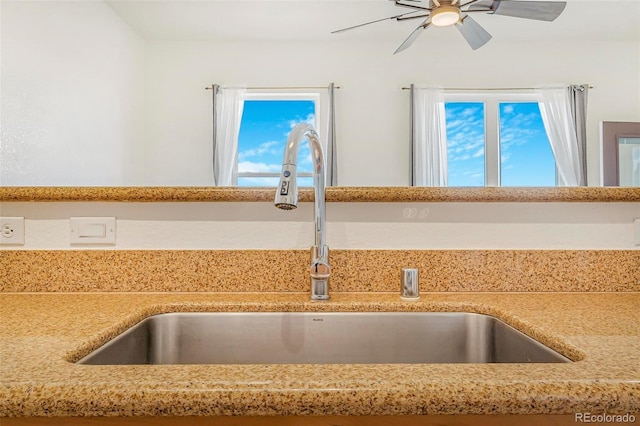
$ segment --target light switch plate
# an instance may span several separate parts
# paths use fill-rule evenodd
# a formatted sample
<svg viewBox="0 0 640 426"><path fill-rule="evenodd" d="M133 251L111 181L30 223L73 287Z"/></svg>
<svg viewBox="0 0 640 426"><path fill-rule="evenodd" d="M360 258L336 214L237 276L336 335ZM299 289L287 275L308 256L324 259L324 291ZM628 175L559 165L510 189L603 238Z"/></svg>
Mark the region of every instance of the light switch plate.
<svg viewBox="0 0 640 426"><path fill-rule="evenodd" d="M640 218L635 218L634 221L634 242L635 246L640 246Z"/></svg>
<svg viewBox="0 0 640 426"><path fill-rule="evenodd" d="M116 217L70 217L70 243L76 245L114 245L116 241Z"/></svg>

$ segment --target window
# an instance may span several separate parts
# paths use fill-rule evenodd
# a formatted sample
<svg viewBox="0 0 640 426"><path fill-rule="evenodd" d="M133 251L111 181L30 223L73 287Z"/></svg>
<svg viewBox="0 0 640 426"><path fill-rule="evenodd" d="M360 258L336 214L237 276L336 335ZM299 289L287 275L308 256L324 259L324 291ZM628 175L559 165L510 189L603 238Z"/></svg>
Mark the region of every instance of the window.
<svg viewBox="0 0 640 426"><path fill-rule="evenodd" d="M556 186L556 170L554 156L542 120L538 104L534 102L499 103L500 176L500 186Z"/></svg>
<svg viewBox="0 0 640 426"><path fill-rule="evenodd" d="M445 104L447 143L447 182L449 186L485 186L485 112L484 103L478 102L448 102Z"/></svg>
<svg viewBox="0 0 640 426"><path fill-rule="evenodd" d="M319 109L320 94L288 93L284 94L268 93L248 93L245 99L238 141L237 186L277 186L281 170L285 145L290 130L296 125L302 122L310 123L320 134L319 120ZM298 163L298 186L313 186L313 169L310 151L307 143L300 144Z"/></svg>
<svg viewBox="0 0 640 426"><path fill-rule="evenodd" d="M537 100L533 94L476 94L445 94L447 141L448 186L556 186L556 170L554 158L541 116Z"/></svg>

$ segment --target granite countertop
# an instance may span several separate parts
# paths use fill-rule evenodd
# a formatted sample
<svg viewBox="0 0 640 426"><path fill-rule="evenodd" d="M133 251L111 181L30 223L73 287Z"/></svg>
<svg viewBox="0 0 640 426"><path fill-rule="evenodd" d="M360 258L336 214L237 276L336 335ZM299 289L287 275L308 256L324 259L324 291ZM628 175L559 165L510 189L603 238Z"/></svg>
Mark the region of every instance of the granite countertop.
<svg viewBox="0 0 640 426"><path fill-rule="evenodd" d="M474 188L457 187L327 187L326 194L326 202L635 202L640 201L640 188L616 187L481 187ZM252 187L72 187L0 187L0 202L65 201L173 202L273 202L274 188ZM300 188L300 202L308 202L313 200L313 188Z"/></svg>
<svg viewBox="0 0 640 426"><path fill-rule="evenodd" d="M64 416L250 415L398 415L427 414L569 414L577 412L640 413L640 292L618 293L423 293L419 302L402 302L397 295L388 293L335 293L329 302L312 303L304 293L0 293L0 416ZM76 365L71 362L149 314L179 311L467 311L494 315L577 361L564 364L456 364L306 365L202 365L102 366Z"/></svg>

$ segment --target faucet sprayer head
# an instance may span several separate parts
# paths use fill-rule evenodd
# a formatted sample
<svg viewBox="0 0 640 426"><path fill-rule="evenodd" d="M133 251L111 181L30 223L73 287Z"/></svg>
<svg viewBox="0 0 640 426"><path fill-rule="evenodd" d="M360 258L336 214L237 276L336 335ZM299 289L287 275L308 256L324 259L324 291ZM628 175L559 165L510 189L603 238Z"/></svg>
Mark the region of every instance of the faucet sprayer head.
<svg viewBox="0 0 640 426"><path fill-rule="evenodd" d="M275 201L275 206L280 209L285 210L291 210L297 208L298 199L298 195L296 173L296 165L292 164L284 164L280 178L280 181L276 192Z"/></svg>
<svg viewBox="0 0 640 426"><path fill-rule="evenodd" d="M297 208L297 206L295 205L283 203L278 203L277 202L276 207L282 210L293 210Z"/></svg>

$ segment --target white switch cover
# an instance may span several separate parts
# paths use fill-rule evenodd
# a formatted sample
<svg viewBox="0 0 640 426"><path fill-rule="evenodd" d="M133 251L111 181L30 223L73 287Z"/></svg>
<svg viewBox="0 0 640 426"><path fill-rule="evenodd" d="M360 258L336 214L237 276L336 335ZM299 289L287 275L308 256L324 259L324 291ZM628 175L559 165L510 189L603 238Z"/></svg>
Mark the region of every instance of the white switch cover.
<svg viewBox="0 0 640 426"><path fill-rule="evenodd" d="M640 218L635 218L634 221L634 243L636 246L640 246Z"/></svg>
<svg viewBox="0 0 640 426"><path fill-rule="evenodd" d="M113 245L116 241L116 217L70 217L70 244L76 244L89 245L102 244Z"/></svg>

